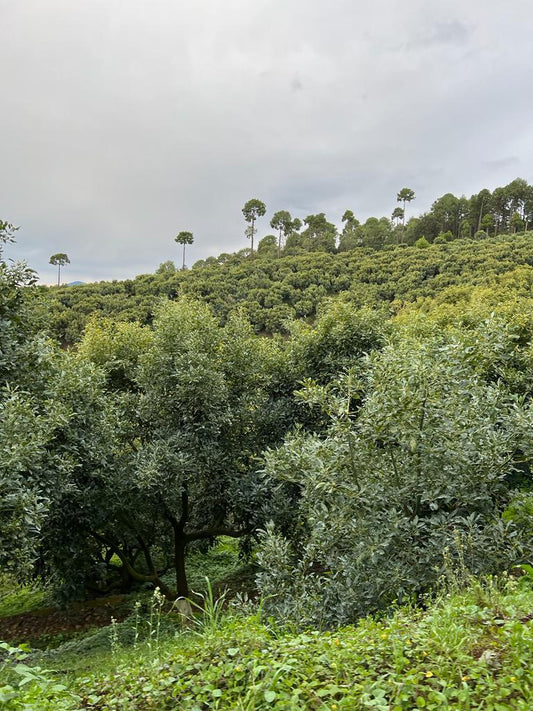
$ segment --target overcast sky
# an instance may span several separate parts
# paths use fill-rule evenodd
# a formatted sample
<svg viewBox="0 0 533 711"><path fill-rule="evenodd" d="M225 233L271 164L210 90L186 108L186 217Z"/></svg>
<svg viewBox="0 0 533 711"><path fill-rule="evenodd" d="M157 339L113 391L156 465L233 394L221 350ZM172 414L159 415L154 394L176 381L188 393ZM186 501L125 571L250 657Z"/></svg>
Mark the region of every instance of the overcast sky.
<svg viewBox="0 0 533 711"><path fill-rule="evenodd" d="M300 218L323 211L337 225L345 209L352 209L359 218L392 214L398 190L408 186L417 192L411 215L427 210L435 198L447 192L466 195L505 184L519 176L533 183L533 5L529 0L0 0L0 218L21 226L16 246L7 254L26 259L46 283L54 280L55 269L47 264L51 253L68 252L71 262L64 275L66 281L123 278L153 271L168 258L180 265L181 253L173 238L181 229L194 232L195 242L187 251L187 263L248 246L241 208L253 196L267 203L267 215L259 222L259 237L272 232L268 224L273 212L284 208Z"/></svg>

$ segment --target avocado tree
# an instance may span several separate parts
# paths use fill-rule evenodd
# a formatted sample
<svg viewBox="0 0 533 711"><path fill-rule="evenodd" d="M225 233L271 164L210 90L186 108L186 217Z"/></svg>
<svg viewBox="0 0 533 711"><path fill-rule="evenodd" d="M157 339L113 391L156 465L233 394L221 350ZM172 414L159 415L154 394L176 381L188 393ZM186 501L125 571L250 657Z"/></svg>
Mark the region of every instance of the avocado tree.
<svg viewBox="0 0 533 711"><path fill-rule="evenodd" d="M284 524L284 534L271 527L262 547L260 587L268 608L285 618L296 618L299 624L339 625L354 621L359 616L420 593L436 585L443 574L453 569L476 575L506 569L530 550L528 538L520 540L513 526L500 518L512 494L514 476L519 467L530 485L532 409L512 397L499 383L485 381L468 343L414 342L408 338L356 363L337 383L320 386L309 383L300 395L303 400L328 414L330 426L317 435L298 431L287 439L284 446L267 454L266 473L279 480L281 501L288 489L297 487L301 499L294 505L292 526Z"/></svg>
<svg viewBox="0 0 533 711"><path fill-rule="evenodd" d="M175 238L175 242L179 244L183 245L182 262L182 270L185 270L185 249L187 244L193 244L194 239L192 233L188 231L181 231Z"/></svg>
<svg viewBox="0 0 533 711"><path fill-rule="evenodd" d="M99 386L94 389L94 412L84 430L87 442L106 419L105 433L93 453L81 459L56 497L45 538L59 578L72 580L76 588L106 576L102 573L118 560L122 582L143 581L157 585L168 598L189 596L185 551L196 542L213 542L219 535L245 539L265 520L263 511L268 489L266 479L257 473L260 451L280 440L285 419L276 420L277 409L269 383L279 361L276 344L255 337L250 326L240 317L234 316L220 329L207 306L186 300L161 305L148 339L141 334L149 329L113 327L109 322L93 322L76 358L97 363L106 375L106 406L102 409ZM163 572L174 570L175 588L164 583ZM132 342L141 350L135 356Z"/></svg>
<svg viewBox="0 0 533 711"><path fill-rule="evenodd" d="M66 265L70 263L69 257L64 253L58 253L51 256L49 262L50 264L58 267L58 278L57 285L60 286L60 279L61 267Z"/></svg>
<svg viewBox="0 0 533 711"><path fill-rule="evenodd" d="M0 219L0 471L0 566L14 574L27 575L35 558L39 529L46 510L48 477L52 464L45 445L57 435L57 429L63 418L61 405L48 396L48 376L52 361L52 350L47 342L37 336L27 298L36 279L35 273L23 263L7 263L3 257L3 246L13 241L18 228Z"/></svg>

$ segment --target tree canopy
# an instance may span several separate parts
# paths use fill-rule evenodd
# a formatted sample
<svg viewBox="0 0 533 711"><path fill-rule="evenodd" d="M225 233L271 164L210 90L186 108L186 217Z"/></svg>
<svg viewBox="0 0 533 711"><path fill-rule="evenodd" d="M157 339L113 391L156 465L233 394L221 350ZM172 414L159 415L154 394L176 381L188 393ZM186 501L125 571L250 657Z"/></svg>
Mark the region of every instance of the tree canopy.
<svg viewBox="0 0 533 711"><path fill-rule="evenodd" d="M69 257L64 253L57 253L50 257L49 263L58 267L58 281L57 285L60 286L60 279L61 267L66 265L70 263Z"/></svg>

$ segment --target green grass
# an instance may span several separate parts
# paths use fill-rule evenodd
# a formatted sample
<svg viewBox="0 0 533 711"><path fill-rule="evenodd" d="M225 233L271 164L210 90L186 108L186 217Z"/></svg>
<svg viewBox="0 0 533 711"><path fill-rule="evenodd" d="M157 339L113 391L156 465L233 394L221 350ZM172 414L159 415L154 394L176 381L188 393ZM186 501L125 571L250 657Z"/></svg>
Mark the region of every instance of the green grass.
<svg viewBox="0 0 533 711"><path fill-rule="evenodd" d="M21 586L15 584L10 576L4 575L0 575L0 617L7 617L19 614L31 612L50 604L50 595L46 590L37 584L29 584Z"/></svg>
<svg viewBox="0 0 533 711"><path fill-rule="evenodd" d="M60 681L74 697L44 687L40 708L75 709L150 711L181 708L190 710L233 709L239 711L320 709L324 711L371 709L398 711L410 709L481 709L491 711L530 709L533 704L533 621L533 589L512 579L472 584L467 590L439 597L425 609L404 607L384 619L366 618L354 625L335 631L302 631L283 629L254 615L244 615L230 606L222 615L208 606L206 624L188 629L166 620L166 628L155 644L154 637L134 647L115 644L111 650L87 655L84 667L69 665L66 652L59 665L64 672L52 675L50 683ZM31 683L23 693L36 693Z"/></svg>
<svg viewBox="0 0 533 711"><path fill-rule="evenodd" d="M206 579L219 594L225 589L255 591L255 576L256 568L252 562L243 561L239 554L239 541L229 537L220 537L213 546L205 552L191 550L187 557L186 564L187 575L190 590L200 594L206 592ZM174 580L170 574L164 580L170 585L174 585Z"/></svg>

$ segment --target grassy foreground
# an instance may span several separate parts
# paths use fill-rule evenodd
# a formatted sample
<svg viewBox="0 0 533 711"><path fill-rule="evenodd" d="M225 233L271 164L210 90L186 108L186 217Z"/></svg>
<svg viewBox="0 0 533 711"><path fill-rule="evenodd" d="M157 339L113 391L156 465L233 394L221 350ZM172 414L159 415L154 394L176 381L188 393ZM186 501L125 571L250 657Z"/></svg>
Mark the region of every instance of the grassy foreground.
<svg viewBox="0 0 533 711"><path fill-rule="evenodd" d="M191 709L234 709L242 711L265 709L375 709L396 711L402 709L530 709L533 704L533 589L527 578L473 583L467 590L441 596L424 610L406 607L381 620L369 618L335 632L283 630L244 609L223 608L211 600L194 628L181 630L166 617L151 609L151 620L145 620L149 633L141 644L131 629L128 643L120 641L132 619L106 631L107 649L93 649L70 643L40 659L31 654L27 659L15 659L18 653L5 651L0 686L0 707L7 709L87 709L110 710Z"/></svg>

